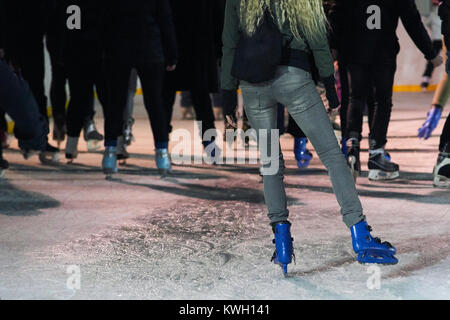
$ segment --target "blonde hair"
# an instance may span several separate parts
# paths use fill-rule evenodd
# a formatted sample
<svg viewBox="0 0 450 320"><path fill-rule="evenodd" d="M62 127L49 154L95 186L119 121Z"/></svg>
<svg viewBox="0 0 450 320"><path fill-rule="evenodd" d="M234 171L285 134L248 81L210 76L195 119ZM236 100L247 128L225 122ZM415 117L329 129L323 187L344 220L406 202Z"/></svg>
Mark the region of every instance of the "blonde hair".
<svg viewBox="0 0 450 320"><path fill-rule="evenodd" d="M262 21L266 7L281 29L286 22L289 22L290 29L295 38L300 39L302 33L309 40L314 40L327 32L327 19L324 10L322 0L246 0L241 0L240 13L240 23L244 30L249 34L253 34ZM274 9L270 4L274 1Z"/></svg>

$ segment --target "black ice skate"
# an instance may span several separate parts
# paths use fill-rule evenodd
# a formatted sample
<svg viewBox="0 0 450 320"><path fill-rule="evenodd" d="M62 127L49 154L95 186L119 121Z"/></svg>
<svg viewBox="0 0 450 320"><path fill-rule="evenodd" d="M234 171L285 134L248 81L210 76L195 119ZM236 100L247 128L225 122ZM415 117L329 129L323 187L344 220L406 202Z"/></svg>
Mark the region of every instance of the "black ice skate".
<svg viewBox="0 0 450 320"><path fill-rule="evenodd" d="M439 155L437 163L434 169L433 176L433 186L440 188L450 188L450 143L447 143L443 151Z"/></svg>
<svg viewBox="0 0 450 320"><path fill-rule="evenodd" d="M85 122L84 131L84 138L87 143L87 148L89 152L92 152L97 150L101 148L102 146L101 142L103 141L104 137L98 132L96 128L95 123L93 120L89 120Z"/></svg>
<svg viewBox="0 0 450 320"><path fill-rule="evenodd" d="M130 154L127 152L126 147L126 139L123 137L125 136L120 136L119 138L118 136L117 153L117 160L119 161L119 165L123 166L126 165L126 161L130 158Z"/></svg>
<svg viewBox="0 0 450 320"><path fill-rule="evenodd" d="M54 121L53 136L53 140L56 141L58 148L60 148L61 144L65 139L66 131L66 126L64 123L64 121L56 120Z"/></svg>
<svg viewBox="0 0 450 320"><path fill-rule="evenodd" d="M372 151L371 152L368 165L369 169L369 180L376 181L389 180L393 180L399 177L399 165L393 162L391 162L390 158L384 149L380 149L380 152L376 152Z"/></svg>
<svg viewBox="0 0 450 320"><path fill-rule="evenodd" d="M4 177L5 173L5 172L9 167L9 163L5 160L2 158L1 149L0 151L0 179Z"/></svg>
<svg viewBox="0 0 450 320"><path fill-rule="evenodd" d="M78 147L79 137L68 137L67 140L65 152L65 156L69 164L73 163L73 161L77 158L78 154Z"/></svg>
<svg viewBox="0 0 450 320"><path fill-rule="evenodd" d="M348 154L347 159L347 161L349 166L353 177L356 183L358 177L361 175L360 153L360 143L358 139L352 138L347 141Z"/></svg>
<svg viewBox="0 0 450 320"><path fill-rule="evenodd" d="M42 164L51 164L58 163L59 161L59 154L60 150L59 149L54 147L47 143L45 150L41 151L39 154L39 160L40 160Z"/></svg>
<svg viewBox="0 0 450 320"><path fill-rule="evenodd" d="M133 120L135 119L130 117L124 127L123 138L124 136L124 142L125 146L130 146L133 141L134 143L135 139L132 132L132 128L134 124L135 120Z"/></svg>

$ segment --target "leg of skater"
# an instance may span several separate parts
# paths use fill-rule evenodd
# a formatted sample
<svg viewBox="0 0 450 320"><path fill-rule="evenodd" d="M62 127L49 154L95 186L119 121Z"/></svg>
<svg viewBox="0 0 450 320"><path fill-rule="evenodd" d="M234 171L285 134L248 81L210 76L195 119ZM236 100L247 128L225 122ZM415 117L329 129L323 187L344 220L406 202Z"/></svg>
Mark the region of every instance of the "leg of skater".
<svg viewBox="0 0 450 320"><path fill-rule="evenodd" d="M369 141L370 150L369 151L369 180L391 180L399 177L399 166L395 163L391 161L390 156L386 153L385 146L387 142L387 134L391 116L392 108L392 101L394 78L396 67L395 61L383 63L373 65L371 69L376 104L374 109L370 132Z"/></svg>
<svg viewBox="0 0 450 320"><path fill-rule="evenodd" d="M168 152L169 134L166 115L163 104L163 82L165 71L165 67L163 62L156 62L152 63L147 63L138 65L138 73L141 80L144 97L144 102L150 121L153 134L156 152L156 165L161 174L164 175L172 171L172 167L170 161Z"/></svg>

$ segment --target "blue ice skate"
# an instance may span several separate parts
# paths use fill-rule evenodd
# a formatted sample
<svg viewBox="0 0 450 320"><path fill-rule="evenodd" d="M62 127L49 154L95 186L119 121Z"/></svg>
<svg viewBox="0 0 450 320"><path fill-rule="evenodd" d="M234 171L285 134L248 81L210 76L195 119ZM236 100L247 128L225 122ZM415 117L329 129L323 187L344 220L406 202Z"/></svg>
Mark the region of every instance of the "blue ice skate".
<svg viewBox="0 0 450 320"><path fill-rule="evenodd" d="M313 156L311 152L307 150L307 145L308 141L307 138L295 138L294 141L294 152L297 163L299 168L305 168L309 166L311 160L312 160Z"/></svg>
<svg viewBox="0 0 450 320"><path fill-rule="evenodd" d="M348 158L348 151L347 140L346 138L342 138L341 141L341 150L343 154L346 159Z"/></svg>
<svg viewBox="0 0 450 320"><path fill-rule="evenodd" d="M211 164L216 165L221 155L222 151L217 145L214 140L210 140L212 141L203 141L203 144L204 148L207 158L207 162Z"/></svg>
<svg viewBox="0 0 450 320"><path fill-rule="evenodd" d="M361 263L392 264L398 264L398 259L394 256L396 253L396 248L392 246L389 242L383 242L378 238L373 238L370 233L373 229L364 221L362 221L351 227L352 242L354 251L358 254L357 261Z"/></svg>
<svg viewBox="0 0 450 320"><path fill-rule="evenodd" d="M102 161L102 165L103 171L107 178L111 178L113 174L117 173L118 172L117 163L117 148L115 147L105 147L104 156Z"/></svg>
<svg viewBox="0 0 450 320"><path fill-rule="evenodd" d="M287 275L287 270L288 264L292 263L293 257L295 263L295 256L293 248L293 239L291 235L290 229L291 225L289 222L282 222L274 225L273 230L275 237L274 241L275 247L275 251L271 261L279 265L282 269L285 276Z"/></svg>
<svg viewBox="0 0 450 320"><path fill-rule="evenodd" d="M164 175L172 172L172 168L169 156L168 151L167 149L156 149L156 164L158 169L160 173Z"/></svg>

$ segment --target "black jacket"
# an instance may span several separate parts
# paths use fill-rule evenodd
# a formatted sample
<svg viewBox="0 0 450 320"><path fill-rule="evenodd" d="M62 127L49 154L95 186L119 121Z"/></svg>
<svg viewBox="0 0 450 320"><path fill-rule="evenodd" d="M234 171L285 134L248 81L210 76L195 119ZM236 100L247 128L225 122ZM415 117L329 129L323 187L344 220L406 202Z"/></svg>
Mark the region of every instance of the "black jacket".
<svg viewBox="0 0 450 320"><path fill-rule="evenodd" d="M443 0L439 8L439 16L441 17L442 21L442 35L443 33L445 43L447 48L450 48L450 24L449 20L450 16L450 0Z"/></svg>
<svg viewBox="0 0 450 320"><path fill-rule="evenodd" d="M334 40L331 45L340 51L341 59L345 59L349 63L372 63L382 61L394 61L400 49L399 43L396 32L400 18L409 35L428 61L437 56L437 52L433 48L430 38L425 28L422 23L420 15L415 4L415 0L335 0L335 4L329 16L334 36ZM380 7L381 28L372 30L367 27L367 21L372 14L368 13L368 8L373 5Z"/></svg>
<svg viewBox="0 0 450 320"><path fill-rule="evenodd" d="M50 15L54 12L56 4L56 0L36 0L32 1L18 0L0 0L0 46L5 49L7 57L14 62L20 64L22 59L28 52L28 47L33 45L37 41L42 41L48 27L49 19Z"/></svg>
<svg viewBox="0 0 450 320"><path fill-rule="evenodd" d="M179 62L175 71L166 74L166 81L169 86L174 87L178 90L188 90L195 89L210 92L216 92L218 89L218 61L221 56L221 37L223 29L224 12L225 4L225 0L171 0L171 1L179 51Z"/></svg>
<svg viewBox="0 0 450 320"><path fill-rule="evenodd" d="M171 7L169 0L112 0L107 2L108 11L106 23L106 52L108 57L125 61L165 61L167 65L172 65L176 63L178 58L176 38L173 23Z"/></svg>

